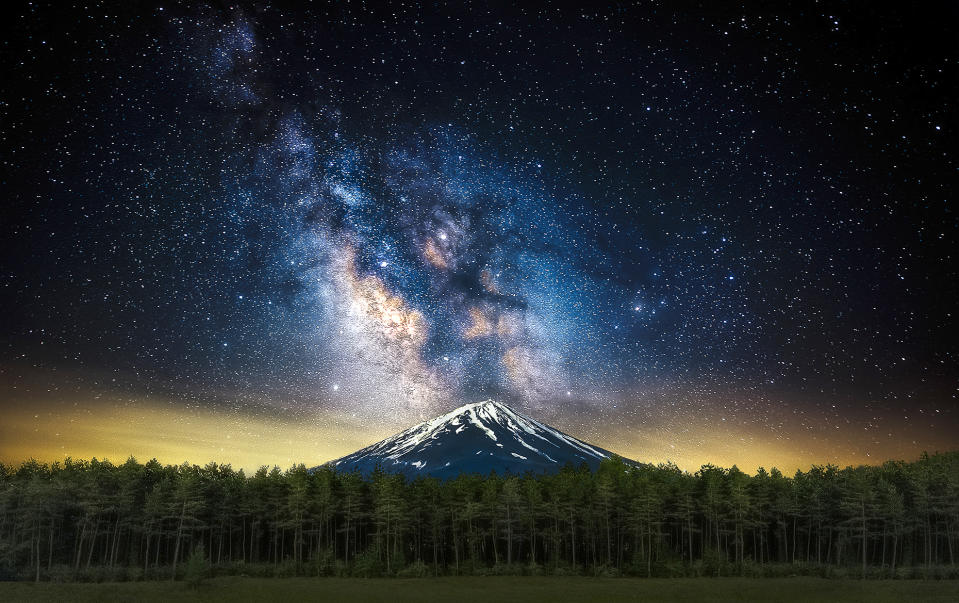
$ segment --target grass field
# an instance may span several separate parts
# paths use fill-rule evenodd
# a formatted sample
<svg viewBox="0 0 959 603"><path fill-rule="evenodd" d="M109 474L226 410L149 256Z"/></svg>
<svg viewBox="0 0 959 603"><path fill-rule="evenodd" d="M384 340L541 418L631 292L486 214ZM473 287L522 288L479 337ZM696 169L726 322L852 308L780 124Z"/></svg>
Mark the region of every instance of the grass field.
<svg viewBox="0 0 959 603"><path fill-rule="evenodd" d="M0 601L113 602L218 601L242 602L281 601L288 603L299 601L394 603L433 601L451 601L455 603L492 602L530 603L564 601L579 603L596 602L723 601L803 602L850 601L868 603L933 602L954 603L959 600L959 581L881 581L831 580L814 578L750 579L737 578L647 579L616 579L541 577L467 577L430 579L252 578L224 577L206 581L198 590L190 590L184 583L152 582L100 584L0 583Z"/></svg>

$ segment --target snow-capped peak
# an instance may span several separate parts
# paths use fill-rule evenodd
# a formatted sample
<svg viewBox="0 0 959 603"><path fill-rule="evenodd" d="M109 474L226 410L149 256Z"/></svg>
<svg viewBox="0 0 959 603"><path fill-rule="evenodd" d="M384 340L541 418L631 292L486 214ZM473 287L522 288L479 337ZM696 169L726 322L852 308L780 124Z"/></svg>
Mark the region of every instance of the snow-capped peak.
<svg viewBox="0 0 959 603"><path fill-rule="evenodd" d="M398 471L410 474L427 474L447 477L462 472L486 473L492 470L520 473L530 470L557 469L568 462L594 465L611 454L607 451L594 447L518 412L504 404L493 400L486 400L461 406L447 413L426 421L332 463L338 468L368 470L377 465L388 471Z"/></svg>

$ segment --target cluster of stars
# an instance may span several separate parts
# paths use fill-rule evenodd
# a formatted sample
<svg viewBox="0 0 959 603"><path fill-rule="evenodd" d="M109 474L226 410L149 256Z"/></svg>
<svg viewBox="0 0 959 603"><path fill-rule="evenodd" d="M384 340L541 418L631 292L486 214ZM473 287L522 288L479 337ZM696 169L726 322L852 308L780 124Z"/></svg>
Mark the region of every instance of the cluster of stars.
<svg viewBox="0 0 959 603"><path fill-rule="evenodd" d="M928 446L907 427L920 415L934 432L956 424L956 345L947 335L954 320L956 218L950 204L954 174L956 56L946 27L932 16L768 7L744 15L738 6L685 9L669 4L574 10L522 6L466 9L340 6L324 9L63 6L33 2L22 9L7 43L0 142L9 200L1 289L5 315L0 375L14 383L27 371L57 381L79 373L84 386L231 400L234 413L250 399L297 412L368 417L397 428L473 399L493 397L634 455L656 454L638 445L646 428L673 435L669 448L710 441L684 432L682 417L705 416L722 432L749 442L845 429L845 420L876 436L861 445L879 450L890 440ZM837 443L807 444L835 453ZM606 429L613 420L631 435Z"/></svg>

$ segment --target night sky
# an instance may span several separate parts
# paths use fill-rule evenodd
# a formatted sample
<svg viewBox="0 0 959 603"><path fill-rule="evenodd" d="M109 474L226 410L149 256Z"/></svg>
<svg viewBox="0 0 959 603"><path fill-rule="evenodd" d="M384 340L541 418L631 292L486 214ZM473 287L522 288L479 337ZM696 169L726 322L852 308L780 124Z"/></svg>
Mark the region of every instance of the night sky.
<svg viewBox="0 0 959 603"><path fill-rule="evenodd" d="M807 3L726 5L667 2L571 10L491 3L410 5L343 2L306 9L267 4L195 6L35 3L14 4L4 21L0 113L3 204L0 215L0 461L96 457L229 462L236 466L319 464L459 405L491 397L593 443L642 461L783 468L870 463L956 448L959 441L956 244L957 12L954 4Z"/></svg>

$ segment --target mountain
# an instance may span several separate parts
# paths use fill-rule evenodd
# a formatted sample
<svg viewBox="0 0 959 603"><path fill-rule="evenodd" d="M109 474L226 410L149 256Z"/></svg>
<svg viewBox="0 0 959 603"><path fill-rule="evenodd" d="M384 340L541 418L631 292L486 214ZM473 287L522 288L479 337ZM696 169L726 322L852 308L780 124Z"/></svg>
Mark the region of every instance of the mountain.
<svg viewBox="0 0 959 603"><path fill-rule="evenodd" d="M358 471L368 475L378 464L384 471L404 474L409 477L430 476L445 479L464 473L486 474L490 472L520 474L530 471L535 473L556 472L568 463L578 466L584 462L594 470L603 459L613 455L608 451L589 444L515 411L505 404L489 400L462 406L448 413L419 424L393 436L332 462L335 468L342 471Z"/></svg>

